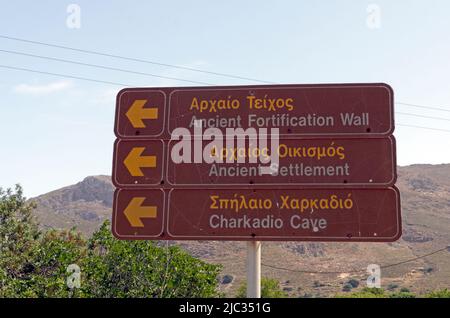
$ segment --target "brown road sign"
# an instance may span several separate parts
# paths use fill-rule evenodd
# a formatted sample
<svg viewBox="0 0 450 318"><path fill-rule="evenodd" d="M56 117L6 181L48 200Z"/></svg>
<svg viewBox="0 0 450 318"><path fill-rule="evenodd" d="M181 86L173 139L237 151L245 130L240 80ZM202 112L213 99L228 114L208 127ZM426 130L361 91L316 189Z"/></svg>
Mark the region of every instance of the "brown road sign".
<svg viewBox="0 0 450 318"><path fill-rule="evenodd" d="M201 120L204 127L227 128L279 128L281 135L289 136L310 135L327 135L342 136L357 135L386 136L392 133L394 129L393 110L393 91L387 84L356 84L352 85L303 85L295 86L271 85L264 87L234 87L175 89L169 93L169 116L168 127L170 132L179 127L192 128L194 120Z"/></svg>
<svg viewBox="0 0 450 318"><path fill-rule="evenodd" d="M332 138L324 139L281 139L278 146L279 164L275 165L261 163L260 159L269 158L271 148L269 143L264 147L250 147L248 141L244 147L239 147L235 144L229 148L224 144L223 148L212 151L211 158L224 161L220 163L216 162L210 163L194 163L193 157L190 163L174 163L170 156L177 141L170 141L168 147L166 179L170 186L176 187L195 186L207 187L216 186L254 186L263 185L286 186L298 185L319 186L335 186L340 185L349 187L360 186L372 187L391 186L396 182L396 153L395 140L393 136L384 138L369 138L347 139ZM271 167L272 174L263 173L262 167ZM239 155L244 156L245 163L236 163ZM252 156L259 160L254 163L250 163ZM203 141L203 150L207 144L211 141ZM226 160L233 160L233 163L227 163Z"/></svg>
<svg viewBox="0 0 450 318"><path fill-rule="evenodd" d="M160 237L164 232L165 208L165 195L163 190L158 189L136 190L129 190L119 189L115 191L113 208L112 229L113 233L117 238L124 239L134 239L142 237L153 239Z"/></svg>
<svg viewBox="0 0 450 318"><path fill-rule="evenodd" d="M140 141L116 140L114 148L113 168L112 181L118 187L140 184L159 186L163 180L164 162L164 142L160 140L148 140L144 142Z"/></svg>
<svg viewBox="0 0 450 318"><path fill-rule="evenodd" d="M238 86L150 88L131 88L120 91L117 97L115 131L116 137L138 139L153 138L170 139L171 132L177 128L187 128L192 130L195 119L200 121L204 128L279 128L281 136L365 136L370 137L391 135L394 129L393 100L393 90L387 84L320 84L316 85L266 85Z"/></svg>
<svg viewBox="0 0 450 318"><path fill-rule="evenodd" d="M397 240L401 234L399 191L393 186L396 180L396 152L394 132L393 92L390 86L383 84L320 84L316 85L269 85L159 88L131 88L120 91L117 96L114 132L117 138L114 149L112 181L117 188L114 198L112 227L115 237L122 239L212 240L279 240L388 242ZM262 132L268 138L268 144L251 149L248 142L231 146L227 143L210 153L210 157L219 158L219 162L206 161L202 154L208 141L201 141L198 137L208 128L219 128L223 136L240 134L226 129L239 128L244 135ZM176 128L179 136L196 136L191 140L194 160L184 162L185 153L174 163L172 153L177 141L171 140L171 134ZM278 128L280 137L278 149L279 162L274 165L260 158L270 156L272 128ZM243 156L243 162L235 161ZM230 153L234 160L228 161ZM257 156L256 162L249 159ZM270 170L261 171L271 165Z"/></svg>
<svg viewBox="0 0 450 318"><path fill-rule="evenodd" d="M114 155L113 182L117 187L147 187L151 186L172 187L195 187L228 186L244 187L261 185L282 186L291 186L300 185L321 187L325 186L364 187L392 186L396 180L396 153L394 136L384 138L368 138L346 139L338 138L316 139L280 139L278 148L279 162L276 166L271 163L262 163L260 159L269 158L271 146L269 142L265 147L250 148L248 142L243 147L236 144L229 148L224 144L223 148L216 148L210 157L224 162L194 163L194 153L200 153L210 141L203 141L203 149L196 149L192 140L192 157L190 162L174 163L171 152L178 141L146 140L116 140ZM243 155L244 163L237 163L238 155ZM271 167L269 174L263 172L262 167ZM251 164L252 155L257 162ZM226 162L233 159L232 163Z"/></svg>
<svg viewBox="0 0 450 318"><path fill-rule="evenodd" d="M401 235L400 202L399 193L396 188L387 188L383 189L300 189L296 190L236 189L172 189L169 194L167 239L184 240L274 240L388 242L398 240Z"/></svg>

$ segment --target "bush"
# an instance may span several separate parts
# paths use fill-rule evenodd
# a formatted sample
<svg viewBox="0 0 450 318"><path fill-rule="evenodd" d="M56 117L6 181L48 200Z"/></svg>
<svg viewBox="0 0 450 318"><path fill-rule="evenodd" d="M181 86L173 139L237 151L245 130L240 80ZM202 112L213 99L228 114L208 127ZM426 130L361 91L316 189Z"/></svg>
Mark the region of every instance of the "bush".
<svg viewBox="0 0 450 318"><path fill-rule="evenodd" d="M222 266L206 263L191 256L176 246L171 246L167 248L162 248L150 241L121 241L114 238L111 234L109 222L107 220L89 241L87 255L83 264L85 279L82 288L85 297L156 297L161 298L174 297L181 298L204 297L215 297L220 295L217 290L218 284L218 275Z"/></svg>
<svg viewBox="0 0 450 318"><path fill-rule="evenodd" d="M351 279L346 283L352 286L352 288L357 288L359 285L359 281L355 279Z"/></svg>
<svg viewBox="0 0 450 318"><path fill-rule="evenodd" d="M275 279L271 279L262 277L261 282L261 297L264 298L285 298L288 296L281 288L279 283L280 282ZM241 298L245 298L247 290L245 281L239 288L236 297Z"/></svg>
<svg viewBox="0 0 450 318"><path fill-rule="evenodd" d="M398 293L393 293L389 295L389 298L416 298L416 295L410 292L400 292Z"/></svg>
<svg viewBox="0 0 450 318"><path fill-rule="evenodd" d="M427 298L450 298L450 290L446 289L441 290L437 291L436 291L429 293L424 296Z"/></svg>
<svg viewBox="0 0 450 318"><path fill-rule="evenodd" d="M410 291L408 288L402 287L400 290L401 293L409 293Z"/></svg>
<svg viewBox="0 0 450 318"><path fill-rule="evenodd" d="M38 245L38 241L41 234L32 216L33 204L27 204L21 187L17 184L14 191L10 189L4 190L0 188L0 278L0 297L26 297L35 295L28 290L33 283L31 279L34 266L31 260L34 258L34 252Z"/></svg>
<svg viewBox="0 0 450 318"><path fill-rule="evenodd" d="M33 252L33 256L28 265L33 269L29 272L31 279L28 288L28 292L32 293L34 297L59 297L68 297L77 296L78 289L71 290L67 285L66 279L70 274L67 273L68 266L72 264L78 264L80 267L82 257L85 252L85 245L86 241L81 237L81 235L73 230L68 230L62 231L50 230L42 235L39 244Z"/></svg>
<svg viewBox="0 0 450 318"><path fill-rule="evenodd" d="M338 294L334 297L341 298L385 298L387 297L383 289L379 288L367 288L367 287L358 292L343 294ZM350 286L352 285L347 285Z"/></svg>
<svg viewBox="0 0 450 318"><path fill-rule="evenodd" d="M352 285L351 285L347 283L347 284L344 285L342 289L342 291L347 292L351 291L352 289Z"/></svg>
<svg viewBox="0 0 450 318"><path fill-rule="evenodd" d="M114 238L111 234L109 222L105 222L89 241L84 240L81 235L74 230L41 232L32 216L33 204L28 204L20 186L16 186L15 191L0 189L0 297L212 297L219 296L217 278L222 266L206 263L191 256L178 247L162 248L152 242L144 241L121 241ZM72 290L66 285L72 273L67 271L70 264L76 264L81 271L81 288Z"/></svg>
<svg viewBox="0 0 450 318"><path fill-rule="evenodd" d="M227 274L223 276L221 282L223 284L229 284L233 282L234 278L232 275Z"/></svg>
<svg viewBox="0 0 450 318"><path fill-rule="evenodd" d="M313 287L316 288L323 287L324 285L318 281L314 281L313 283Z"/></svg>
<svg viewBox="0 0 450 318"><path fill-rule="evenodd" d="M399 287L398 284L392 283L388 285L387 289L391 291L398 288Z"/></svg>
<svg viewBox="0 0 450 318"><path fill-rule="evenodd" d="M408 291L401 291L397 293L386 293L383 289L379 288L367 288L367 287L361 290L362 291L352 293L344 294L339 294L335 296L338 298L414 298L417 296L416 295Z"/></svg>

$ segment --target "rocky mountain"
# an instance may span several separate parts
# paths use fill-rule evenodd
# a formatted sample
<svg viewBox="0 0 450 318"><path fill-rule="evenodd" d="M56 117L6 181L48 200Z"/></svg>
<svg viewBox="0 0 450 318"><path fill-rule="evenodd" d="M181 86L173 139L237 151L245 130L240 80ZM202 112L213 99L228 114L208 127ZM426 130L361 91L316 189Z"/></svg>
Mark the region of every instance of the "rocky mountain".
<svg viewBox="0 0 450 318"><path fill-rule="evenodd" d="M111 213L114 189L109 176L89 176L82 181L76 184L56 190L32 199L37 205L35 212L40 225L46 228L50 228L63 229L75 227L87 235L89 235L96 230L103 221L111 217Z"/></svg>
<svg viewBox="0 0 450 318"><path fill-rule="evenodd" d="M349 279L357 279L360 288L365 285L368 274L364 271L370 263L381 265L382 287L397 290L403 287L419 293L439 288L450 288L450 248L426 257L420 257L450 245L450 163L440 165L414 165L398 168L399 177L397 185L401 193L403 221L403 237L395 243L305 243L297 242L263 243L262 258L264 276L278 279L286 292L293 296L327 296L340 292ZM45 194L33 199L37 204L36 217L44 228L67 228L76 227L89 236L104 220L111 217L113 187L108 176L91 176L76 184ZM245 267L246 253L245 242L188 242L170 242L170 244L179 244L193 255L210 262L221 263L224 267L221 289L231 297L245 278Z"/></svg>

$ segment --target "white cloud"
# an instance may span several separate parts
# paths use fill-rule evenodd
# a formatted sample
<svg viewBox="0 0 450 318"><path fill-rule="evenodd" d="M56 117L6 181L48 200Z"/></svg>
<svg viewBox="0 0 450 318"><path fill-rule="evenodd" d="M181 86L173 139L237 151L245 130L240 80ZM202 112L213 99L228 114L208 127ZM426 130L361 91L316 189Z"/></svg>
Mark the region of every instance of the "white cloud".
<svg viewBox="0 0 450 318"><path fill-rule="evenodd" d="M115 105L116 96L119 91L119 89L106 89L96 94L92 101L95 104L100 104Z"/></svg>
<svg viewBox="0 0 450 318"><path fill-rule="evenodd" d="M32 84L20 84L14 87L14 92L21 94L27 94L42 95L49 94L60 91L64 90L73 85L70 81L57 81L59 82L54 82L42 85Z"/></svg>

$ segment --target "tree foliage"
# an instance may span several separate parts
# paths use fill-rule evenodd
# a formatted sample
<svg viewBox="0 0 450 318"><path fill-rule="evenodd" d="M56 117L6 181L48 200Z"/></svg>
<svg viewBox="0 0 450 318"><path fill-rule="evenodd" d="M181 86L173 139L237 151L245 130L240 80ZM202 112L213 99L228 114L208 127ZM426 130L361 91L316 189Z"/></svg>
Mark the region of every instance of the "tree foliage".
<svg viewBox="0 0 450 318"><path fill-rule="evenodd" d="M387 292L380 288L364 288L360 291L351 293L343 294L339 294L335 297L342 298L416 298L420 297L431 298L450 298L450 290L446 289L435 291L421 296L415 294L411 292L407 288L403 288L398 292Z"/></svg>
<svg viewBox="0 0 450 318"><path fill-rule="evenodd" d="M0 293L0 297L17 296L22 294L27 296L29 287L32 283L31 279L34 268L30 261L36 248L40 233L37 226L32 219L32 211L33 207L31 204L27 204L20 186L16 186L15 191L9 189L5 191L0 188Z"/></svg>
<svg viewBox="0 0 450 318"><path fill-rule="evenodd" d="M105 222L99 231L94 234L88 245L87 256L84 263L84 281L82 291L86 296L95 297L212 297L217 296L217 277L220 271L220 266L208 264L191 256L176 246L172 246L165 248L158 247L155 243L144 241L119 241L112 236L109 226L109 222Z"/></svg>
<svg viewBox="0 0 450 318"><path fill-rule="evenodd" d="M33 205L27 202L19 185L13 190L0 191L0 297L213 297L218 295L217 289L218 283L217 277L221 269L218 265L209 264L197 259L175 246L164 248L148 241L119 241L111 235L109 222L105 222L97 232L87 242L75 229L63 231L52 230L44 232L40 230L32 216ZM81 281L80 288L70 289L66 281L71 273L67 271L70 264L75 264L81 271Z"/></svg>
<svg viewBox="0 0 450 318"><path fill-rule="evenodd" d="M444 290L440 290L432 292L431 292L425 295L425 297L430 298L450 298L450 290L446 289L442 289Z"/></svg>
<svg viewBox="0 0 450 318"><path fill-rule="evenodd" d="M275 279L272 279L263 277L261 280L261 297L264 298L286 298L288 295L281 289L279 281ZM247 290L246 283L244 282L239 288L236 296L239 298L245 298Z"/></svg>

